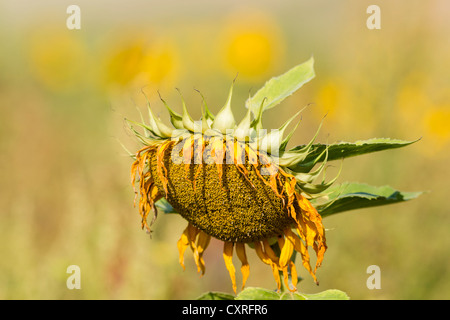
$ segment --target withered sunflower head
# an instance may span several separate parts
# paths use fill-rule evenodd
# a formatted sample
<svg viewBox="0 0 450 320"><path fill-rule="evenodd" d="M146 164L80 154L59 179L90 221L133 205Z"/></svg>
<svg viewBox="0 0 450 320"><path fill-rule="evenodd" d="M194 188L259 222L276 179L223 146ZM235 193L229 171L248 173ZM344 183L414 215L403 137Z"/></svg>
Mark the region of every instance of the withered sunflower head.
<svg viewBox="0 0 450 320"><path fill-rule="evenodd" d="M270 97L260 97L265 93L262 89L247 101L248 114L237 124L230 108L234 81L226 102L222 109L214 116L204 102L200 121L193 121L188 112L185 103L182 99L183 113L179 114L172 109L161 99L169 112L173 127L167 126L149 110L149 123L138 123L129 121L130 127L143 146L134 156L131 172L131 178L137 198L139 193L138 209L142 218L142 227L150 232L150 227L157 215L156 202L167 201L188 223L177 244L180 264L184 267L184 252L188 247L192 250L199 273L205 273L203 254L212 237L224 242L223 256L232 281L233 289L236 293L235 269L232 262L233 248L241 262L241 271L243 275L243 288L249 275L249 265L246 255L245 244L254 249L258 257L271 268L279 289L281 285L279 274L281 270L287 289L296 290L297 276L295 265L291 260L294 250L300 254L304 266L317 283L316 270L321 264L327 248L322 218L308 200L321 194L333 181L316 185L312 182L322 173L326 162L312 172L312 166L301 166L302 162L310 152L314 139L302 147L285 150L293 131L285 136L286 127L299 115L300 111L280 128L269 132L262 127L262 113L274 103ZM311 246L316 254L315 268L311 267L309 252ZM136 131L133 124L144 128L144 134ZM149 224L147 217L153 209L155 215ZM276 242L281 252L277 255L272 247ZM292 278L292 284L288 285L288 278Z"/></svg>

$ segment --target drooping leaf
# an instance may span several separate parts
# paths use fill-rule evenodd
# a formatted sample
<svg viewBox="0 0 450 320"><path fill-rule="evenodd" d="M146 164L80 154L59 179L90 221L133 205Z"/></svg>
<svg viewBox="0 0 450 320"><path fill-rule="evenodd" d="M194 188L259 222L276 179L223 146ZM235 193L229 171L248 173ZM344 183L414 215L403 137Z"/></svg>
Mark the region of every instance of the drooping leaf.
<svg viewBox="0 0 450 320"><path fill-rule="evenodd" d="M325 217L340 212L363 208L386 205L410 200L416 198L422 194L422 192L401 192L389 186L376 187L361 183L351 183L347 182L340 185L334 186L328 189L329 194L324 202L320 203L322 199L312 199L312 202L322 217Z"/></svg>
<svg viewBox="0 0 450 320"><path fill-rule="evenodd" d="M195 300L234 300L234 296L230 294L221 292L208 292L204 293Z"/></svg>
<svg viewBox="0 0 450 320"><path fill-rule="evenodd" d="M315 144L311 147L311 151L302 162L298 163L290 168L292 170L302 172L309 171L314 165L317 162L323 161L325 158L324 150L328 147L328 161L336 160L370 153L407 146L420 140L420 139L413 141L408 141L386 138L374 138L372 139L353 142L342 142L329 145L323 144ZM292 154L304 148L304 145L291 148L288 153Z"/></svg>
<svg viewBox="0 0 450 320"><path fill-rule="evenodd" d="M344 292L336 289L329 289L319 293L311 294L300 293L300 295L304 297L306 301L307 300L348 300L350 299L348 295Z"/></svg>
<svg viewBox="0 0 450 320"><path fill-rule="evenodd" d="M238 294L235 299L238 300L278 300L280 299L280 295L276 292L275 291L262 288L254 287L250 287L245 289Z"/></svg>
<svg viewBox="0 0 450 320"><path fill-rule="evenodd" d="M266 82L262 88L256 92L254 96L250 98L246 101L246 107L251 109L254 115L258 115L260 111L263 111L274 107L301 87L315 77L314 67L314 60L312 56L309 60L291 69L285 73L277 77L275 77Z"/></svg>
<svg viewBox="0 0 450 320"><path fill-rule="evenodd" d="M236 296L235 300L348 300L349 296L344 292L339 290L333 289L325 290L325 291L313 294L307 294L299 292L278 292L262 288L254 287L250 287L245 289Z"/></svg>
<svg viewBox="0 0 450 320"><path fill-rule="evenodd" d="M306 298L301 294L297 292L292 293L290 292L285 292L280 295L280 300L306 300Z"/></svg>
<svg viewBox="0 0 450 320"><path fill-rule="evenodd" d="M283 300L348 300L350 299L348 295L344 292L336 289L330 289L322 292L317 293L313 294L307 294L299 292L289 293L291 292L286 292L282 294L281 295L280 299Z"/></svg>

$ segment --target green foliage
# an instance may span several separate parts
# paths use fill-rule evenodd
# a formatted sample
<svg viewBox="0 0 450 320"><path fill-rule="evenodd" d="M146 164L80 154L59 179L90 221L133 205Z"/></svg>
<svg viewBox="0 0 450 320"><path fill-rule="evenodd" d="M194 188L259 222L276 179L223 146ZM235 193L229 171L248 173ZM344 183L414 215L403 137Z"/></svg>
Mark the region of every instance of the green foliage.
<svg viewBox="0 0 450 320"><path fill-rule="evenodd" d="M304 160L292 167L289 168L295 171L309 171L317 162L324 161L326 156L324 152L327 148L328 150L327 161L337 160L385 150L404 147L412 144L420 140L420 139L413 141L405 141L396 139L384 138L373 138L371 139L353 142L341 142L329 145L323 144L314 144L309 151ZM306 146L302 145L301 146L297 146L289 150L289 152L295 152L303 149Z"/></svg>
<svg viewBox="0 0 450 320"><path fill-rule="evenodd" d="M174 209L170 204L165 198L162 198L156 202L155 205L158 211L161 211L166 214L172 213L176 213Z"/></svg>
<svg viewBox="0 0 450 320"><path fill-rule="evenodd" d="M234 300L234 296L230 294L221 292L206 292L197 298L197 300Z"/></svg>
<svg viewBox="0 0 450 320"><path fill-rule="evenodd" d="M272 290L261 288L254 287L250 287L245 289L238 294L235 299L238 300L279 300L280 298L280 294Z"/></svg>
<svg viewBox="0 0 450 320"><path fill-rule="evenodd" d="M293 68L282 75L273 78L266 82L266 84L252 97L246 101L246 107L251 109L254 115L258 115L260 112L274 107L283 101L287 97L296 91L306 83L315 77L314 67L313 69L314 60L311 56L309 60Z"/></svg>
<svg viewBox="0 0 450 320"><path fill-rule="evenodd" d="M376 187L360 183L352 183L348 182L340 185L334 186L328 190L329 194L325 203L315 205L314 200L312 201L319 213L324 217L337 213L350 210L397 203L410 200L416 198L422 194L422 192L401 192L389 186Z"/></svg>
<svg viewBox="0 0 450 320"><path fill-rule="evenodd" d="M322 292L313 294L308 294L296 292L278 292L262 288L254 287L250 287L245 289L238 294L235 297L229 294L220 292L207 292L196 299L201 300L348 300L349 296L344 292L339 290L333 289L326 290Z"/></svg>
<svg viewBox="0 0 450 320"><path fill-rule="evenodd" d="M336 289L330 289L317 293L313 294L309 294L294 292L295 293L286 292L282 294L281 293L280 299L283 300L348 300L350 299L348 295L344 292Z"/></svg>
<svg viewBox="0 0 450 320"><path fill-rule="evenodd" d="M340 185L331 186L331 183L323 184L326 195L321 197L311 199L312 203L323 217L340 212L357 209L397 203L417 198L423 192L403 192L395 189L389 186L376 187L361 183L347 182ZM309 172L317 163L343 159L380 151L404 147L412 144L418 141L405 141L396 139L384 138L375 138L367 140L352 142L342 142L330 145L318 144L313 144L311 148L303 160L290 168L293 172ZM297 146L288 151L291 152L297 152L304 149L306 146Z"/></svg>

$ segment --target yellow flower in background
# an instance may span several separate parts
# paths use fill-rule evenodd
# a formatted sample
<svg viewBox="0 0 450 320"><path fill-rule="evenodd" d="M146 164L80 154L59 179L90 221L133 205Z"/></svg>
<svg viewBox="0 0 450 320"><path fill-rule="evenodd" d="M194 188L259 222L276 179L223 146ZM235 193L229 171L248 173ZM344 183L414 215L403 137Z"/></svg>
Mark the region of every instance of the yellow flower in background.
<svg viewBox="0 0 450 320"><path fill-rule="evenodd" d="M366 89L359 89L360 84L352 83L347 79L336 77L331 77L319 85L313 101L313 108L315 116L320 119L326 115L326 120L328 125L333 127L338 133L341 129L343 133L351 127L353 131L357 129L370 135L377 123L377 119L375 111L373 107L364 102L363 98L355 92L359 91L370 92Z"/></svg>
<svg viewBox="0 0 450 320"><path fill-rule="evenodd" d="M323 84L320 88L316 96L316 102L319 108L318 107L320 114L318 115L322 118L324 114L328 114L328 118L332 120L337 110L343 110L339 107L342 107L342 95L343 93L338 86L335 81L328 81Z"/></svg>
<svg viewBox="0 0 450 320"><path fill-rule="evenodd" d="M399 91L397 96L396 103L401 121L401 127L420 136L423 136L427 143L422 145L420 149L423 154L433 157L446 146L450 143L450 106L442 101L448 101L446 86L440 87L434 85L426 86L425 84L427 79L425 75L417 73L410 76L406 79L404 84Z"/></svg>
<svg viewBox="0 0 450 320"><path fill-rule="evenodd" d="M401 115L402 121L405 121L412 125L412 124L417 123L419 119L423 117L423 114L417 112L420 110L428 109L432 104L421 83L407 83L401 87L397 95L396 104Z"/></svg>
<svg viewBox="0 0 450 320"><path fill-rule="evenodd" d="M39 82L48 88L55 91L63 91L77 88L80 83L85 83L89 79L88 72L88 55L85 44L78 35L62 28L49 28L40 28L32 33L29 40L29 50L28 58L31 72Z"/></svg>
<svg viewBox="0 0 450 320"><path fill-rule="evenodd" d="M225 24L223 33L220 39L220 45L227 70L230 74L235 74L239 71L239 76L247 80L252 80L266 75L274 70L283 57L284 43L282 34L276 21L266 13L258 12L249 12L245 11L236 13L229 17Z"/></svg>
<svg viewBox="0 0 450 320"><path fill-rule="evenodd" d="M436 147L440 148L446 145L450 142L450 104L445 106L435 107L427 111L424 120L425 133L428 137L431 142L432 140Z"/></svg>
<svg viewBox="0 0 450 320"><path fill-rule="evenodd" d="M131 82L137 75L139 73L140 63L144 55L143 50L143 43L139 42L133 42L135 43L130 43L116 49L112 54L108 62L108 66L106 72L107 82L118 84L123 86Z"/></svg>
<svg viewBox="0 0 450 320"><path fill-rule="evenodd" d="M127 41L120 41L108 54L104 74L105 79L108 86L128 87L133 86L140 87L150 85L156 85L160 88L167 84L171 84L179 74L178 54L174 44L165 39L157 39L150 36L146 37L137 37L128 33Z"/></svg>
<svg viewBox="0 0 450 320"><path fill-rule="evenodd" d="M248 30L235 35L230 41L227 53L227 57L229 62L232 66L242 70L243 74L251 76L258 75L266 70L270 67L271 60L273 59L271 50L271 40L264 32Z"/></svg>

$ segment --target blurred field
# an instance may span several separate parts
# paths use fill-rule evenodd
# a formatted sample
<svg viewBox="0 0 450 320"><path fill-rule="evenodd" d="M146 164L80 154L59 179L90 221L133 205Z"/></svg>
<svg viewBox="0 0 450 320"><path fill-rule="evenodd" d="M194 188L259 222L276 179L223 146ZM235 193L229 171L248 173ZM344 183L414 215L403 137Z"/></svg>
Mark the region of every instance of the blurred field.
<svg viewBox="0 0 450 320"><path fill-rule="evenodd" d="M430 191L414 201L392 206L347 212L325 219L329 249L318 275L320 287L297 265L304 279L298 289L310 293L332 288L343 290L353 299L450 299L449 231L448 176L450 156L450 5L446 0L381 2L381 30L368 30L366 8L374 1L247 1L245 6L238 1L141 1L134 0L115 4L105 1L76 1L81 9L81 30L67 30L67 1L45 1L33 2L5 0L0 4L0 287L0 299L192 299L209 290L231 292L231 285L223 262L221 242L213 241L205 254L206 274L199 278L191 255L186 254L186 271L179 266L176 243L187 222L177 215L158 216L152 239L140 229L140 218L133 204L133 191L129 181L130 162L117 139L134 151L138 146L123 124L124 117L140 119L136 107L145 109L144 89L156 113L167 119L165 110L157 97L158 90L174 109L182 110L175 86L181 90L194 118L200 118L201 97L192 89L200 89L213 111L218 111L224 102L232 80L239 71L233 104L236 117L244 116L244 100L266 81L314 55L317 77L277 108L267 112L265 128L278 128L294 111L312 102L291 145L309 142L323 116L327 114L319 142L352 141L376 136L421 141L407 148L346 160L339 181L358 181L376 185L388 184L403 191ZM249 252L251 271L248 286L275 287L270 268L259 262L254 252ZM73 263L81 267L81 290L68 290L66 268ZM366 268L373 264L381 267L381 290L368 290Z"/></svg>

